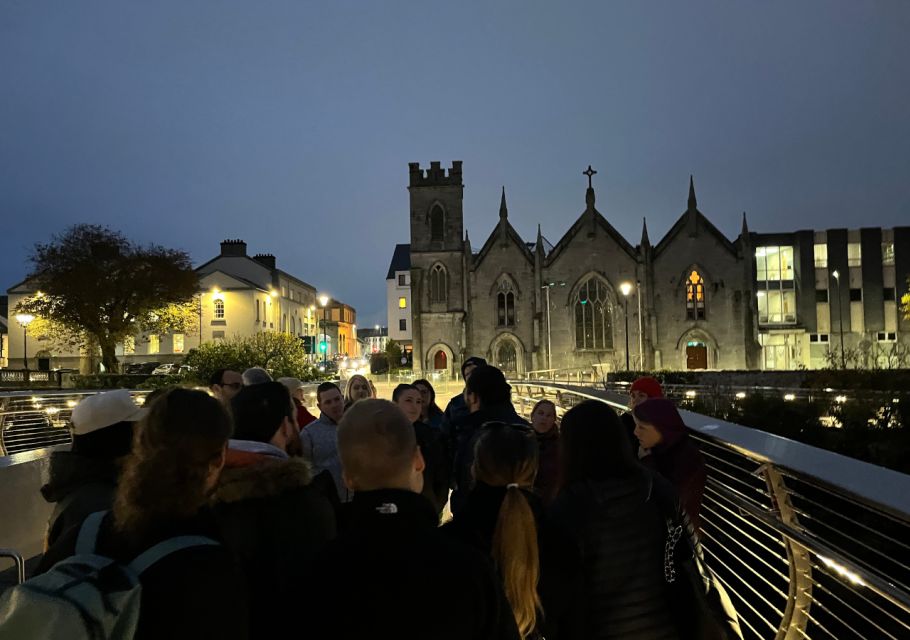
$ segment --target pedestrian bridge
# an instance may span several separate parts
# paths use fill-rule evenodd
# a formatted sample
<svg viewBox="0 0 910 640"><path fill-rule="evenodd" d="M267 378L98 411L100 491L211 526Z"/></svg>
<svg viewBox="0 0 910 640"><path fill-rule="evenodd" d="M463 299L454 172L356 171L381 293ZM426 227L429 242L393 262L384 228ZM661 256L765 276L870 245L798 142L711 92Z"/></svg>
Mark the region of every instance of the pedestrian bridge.
<svg viewBox="0 0 910 640"><path fill-rule="evenodd" d="M740 616L744 637L768 639L829 638L837 639L910 638L910 476L745 427L686 411L681 412L710 467L704 502L702 538L708 563L730 595ZM0 546L13 559L27 561L38 556L50 508L38 494L51 446L64 446L70 440L65 428L71 409L83 394L72 392L0 394L0 453L12 454L0 458ZM544 397L553 401L561 414L584 399L604 402L621 411L625 409L624 396L587 387L538 381L512 381L514 404L526 416L535 402ZM11 558L5 579L14 581L26 570L14 567Z"/></svg>

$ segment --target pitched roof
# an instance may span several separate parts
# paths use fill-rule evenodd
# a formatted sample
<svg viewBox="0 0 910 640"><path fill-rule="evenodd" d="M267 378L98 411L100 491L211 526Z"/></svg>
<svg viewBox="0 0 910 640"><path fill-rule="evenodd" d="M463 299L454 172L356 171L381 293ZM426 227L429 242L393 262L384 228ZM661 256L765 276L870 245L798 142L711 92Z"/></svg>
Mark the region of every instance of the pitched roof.
<svg viewBox="0 0 910 640"><path fill-rule="evenodd" d="M558 256L569 244L574 237L582 230L585 225L590 225L590 212L586 209L576 220L575 222L549 253L547 257L548 264L552 263ZM596 208L593 208L594 223L605 231L608 237L612 238L626 254L635 259L637 255L636 249L616 230Z"/></svg>
<svg viewBox="0 0 910 640"><path fill-rule="evenodd" d="M512 226L507 219L501 219L500 224L497 225L488 237L481 250L473 255L473 264L475 269L480 264L495 244L501 233L501 225L505 224L507 238L513 242L528 262L534 264L534 259L532 251Z"/></svg>
<svg viewBox="0 0 910 640"><path fill-rule="evenodd" d="M697 227L703 229L709 234L715 236L726 249L733 255L737 255L737 249L730 240L719 230L698 210L688 210L682 214L673 226L658 243L654 248L653 253L655 258L663 252L674 238L686 228L689 215L695 215Z"/></svg>
<svg viewBox="0 0 910 640"><path fill-rule="evenodd" d="M409 271L411 266L410 255L410 244L396 244L395 248L386 279L393 279L396 271Z"/></svg>

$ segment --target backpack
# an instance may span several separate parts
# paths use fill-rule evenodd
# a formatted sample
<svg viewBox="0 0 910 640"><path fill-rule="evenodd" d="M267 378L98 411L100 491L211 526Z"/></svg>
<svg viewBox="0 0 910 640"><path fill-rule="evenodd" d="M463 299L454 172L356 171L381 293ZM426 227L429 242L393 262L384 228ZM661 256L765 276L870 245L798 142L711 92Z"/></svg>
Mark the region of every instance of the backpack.
<svg viewBox="0 0 910 640"><path fill-rule="evenodd" d="M48 640L127 640L134 637L139 617L142 573L157 562L177 551L197 546L218 545L215 541L203 536L179 536L162 541L145 551L127 565L94 552L102 520L108 512L91 513L80 528L73 556L57 563L48 571L6 591L0 599L0 640L19 640L23 638L40 638Z"/></svg>

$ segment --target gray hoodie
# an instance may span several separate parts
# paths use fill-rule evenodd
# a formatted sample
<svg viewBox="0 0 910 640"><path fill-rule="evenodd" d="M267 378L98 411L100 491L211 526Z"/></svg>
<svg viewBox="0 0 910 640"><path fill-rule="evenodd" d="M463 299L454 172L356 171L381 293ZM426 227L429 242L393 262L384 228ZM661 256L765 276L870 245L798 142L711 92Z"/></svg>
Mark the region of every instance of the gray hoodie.
<svg viewBox="0 0 910 640"><path fill-rule="evenodd" d="M353 494L345 487L342 477L342 467L337 446L337 424L322 412L319 419L305 426L300 434L304 457L311 463L313 476L324 470L328 470L334 479L340 502L347 502L351 499Z"/></svg>

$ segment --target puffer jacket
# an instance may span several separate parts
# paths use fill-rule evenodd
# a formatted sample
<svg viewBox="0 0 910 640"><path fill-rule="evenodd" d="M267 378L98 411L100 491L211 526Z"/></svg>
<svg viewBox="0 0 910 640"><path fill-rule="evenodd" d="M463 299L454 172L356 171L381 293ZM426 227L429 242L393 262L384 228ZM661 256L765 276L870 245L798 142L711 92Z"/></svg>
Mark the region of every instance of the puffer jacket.
<svg viewBox="0 0 910 640"><path fill-rule="evenodd" d="M243 446L243 441L231 441L224 470L214 495L214 507L225 546L234 554L243 569L250 587L250 620L254 637L278 637L287 627L287 616L299 609L304 580L318 579L312 574L311 565L319 551L337 534L334 509L323 493L312 485L309 464L301 458L284 458Z"/></svg>
<svg viewBox="0 0 910 640"><path fill-rule="evenodd" d="M551 519L561 527L579 551L584 572L581 601L583 624L581 634L571 636L589 640L676 640L681 637L670 612L669 592L664 579L664 547L666 539L666 523L662 508L655 496L658 491L673 496L673 489L665 480L650 470L638 468L633 475L622 478L574 483L562 489L551 510Z"/></svg>
<svg viewBox="0 0 910 640"><path fill-rule="evenodd" d="M46 546L49 547L59 540L62 534L72 527L81 525L85 518L93 512L111 509L120 467L117 462L112 460L101 460L66 451L58 451L51 454L49 469L49 480L41 489L41 494L48 503L56 503L48 524Z"/></svg>

